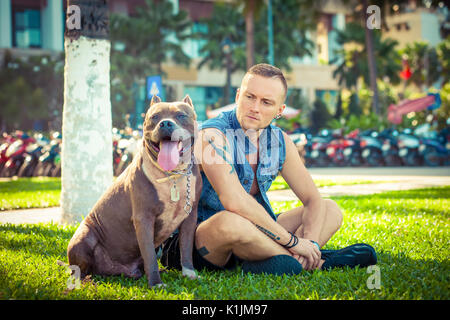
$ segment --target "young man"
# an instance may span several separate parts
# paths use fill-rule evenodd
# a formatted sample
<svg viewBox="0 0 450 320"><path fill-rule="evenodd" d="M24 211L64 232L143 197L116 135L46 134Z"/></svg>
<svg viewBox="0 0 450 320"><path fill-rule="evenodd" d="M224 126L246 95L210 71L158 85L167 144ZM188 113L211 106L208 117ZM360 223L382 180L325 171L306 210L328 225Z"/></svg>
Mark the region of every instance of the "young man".
<svg viewBox="0 0 450 320"><path fill-rule="evenodd" d="M292 141L282 130L271 124L274 119L280 117L285 107L287 84L282 72L278 68L265 64L254 65L246 74L236 95L236 109L209 120L201 125L196 147L196 157L201 166L203 182L202 194L198 206L198 226L195 234L194 265L198 270L204 267L211 269L233 268L238 260L243 260L243 271L276 273L299 273L303 269L309 270L342 266L364 266L376 263L376 256L372 247L362 244L351 246L341 250L320 250L342 225L342 212L334 201L322 199L310 175L304 166ZM303 205L276 216L271 208L266 192L279 172ZM168 240L163 250L162 264L175 267L177 236Z"/></svg>

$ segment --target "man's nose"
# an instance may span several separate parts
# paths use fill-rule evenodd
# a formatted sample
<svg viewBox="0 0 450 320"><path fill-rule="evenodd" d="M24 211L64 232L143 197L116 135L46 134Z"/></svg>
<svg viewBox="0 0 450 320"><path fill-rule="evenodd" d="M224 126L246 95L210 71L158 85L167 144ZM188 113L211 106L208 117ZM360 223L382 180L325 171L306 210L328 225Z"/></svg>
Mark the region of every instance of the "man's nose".
<svg viewBox="0 0 450 320"><path fill-rule="evenodd" d="M261 101L257 100L252 104L252 105L250 109L251 109L251 111L255 113L259 113L260 109L260 107Z"/></svg>

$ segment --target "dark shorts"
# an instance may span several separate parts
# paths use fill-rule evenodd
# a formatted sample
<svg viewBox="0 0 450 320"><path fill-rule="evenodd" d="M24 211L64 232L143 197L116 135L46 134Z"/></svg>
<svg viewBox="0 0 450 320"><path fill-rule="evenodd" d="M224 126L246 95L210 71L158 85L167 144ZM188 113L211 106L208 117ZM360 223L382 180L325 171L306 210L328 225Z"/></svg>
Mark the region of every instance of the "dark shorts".
<svg viewBox="0 0 450 320"><path fill-rule="evenodd" d="M180 251L179 242L179 234L177 233L170 236L162 245L162 255L160 259L162 265L168 268L173 268L181 271ZM225 266L221 267L213 264L203 258L194 245L192 256L193 256L193 264L195 269L198 270L206 269L211 271L228 270L234 269L242 260L232 254L229 260Z"/></svg>

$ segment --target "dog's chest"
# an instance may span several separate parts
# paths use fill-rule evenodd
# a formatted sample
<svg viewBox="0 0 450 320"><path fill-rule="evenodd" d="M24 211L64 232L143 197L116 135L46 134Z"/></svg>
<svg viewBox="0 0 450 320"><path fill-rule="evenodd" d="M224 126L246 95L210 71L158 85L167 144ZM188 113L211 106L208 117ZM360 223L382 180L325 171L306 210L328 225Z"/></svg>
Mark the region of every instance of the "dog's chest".
<svg viewBox="0 0 450 320"><path fill-rule="evenodd" d="M170 234L174 232L188 215L185 209L190 209L193 204L194 196L196 191L195 186L196 179L192 174L190 177L190 196L188 197L187 177L184 176L178 179L165 181L159 184L157 190L159 200L164 203L164 209L157 217L155 223L155 245L160 242L164 241Z"/></svg>

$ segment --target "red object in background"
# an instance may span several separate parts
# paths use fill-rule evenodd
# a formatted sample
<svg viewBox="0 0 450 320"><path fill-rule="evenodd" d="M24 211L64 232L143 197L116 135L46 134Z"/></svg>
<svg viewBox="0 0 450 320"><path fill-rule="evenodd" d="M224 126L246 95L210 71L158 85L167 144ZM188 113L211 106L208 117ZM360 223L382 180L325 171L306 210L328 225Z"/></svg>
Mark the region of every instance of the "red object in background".
<svg viewBox="0 0 450 320"><path fill-rule="evenodd" d="M405 60L403 60L403 69L400 73L400 77L405 80L407 80L411 77L412 73L409 65L407 61Z"/></svg>

